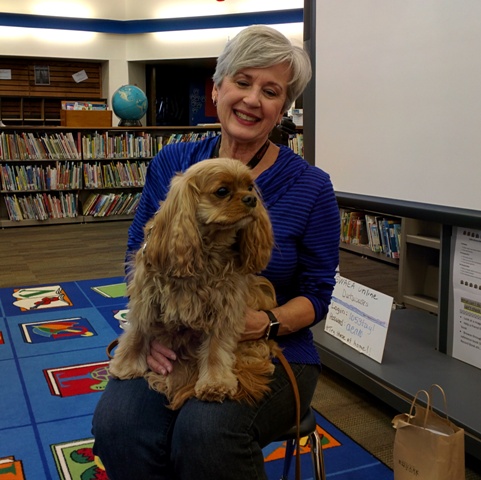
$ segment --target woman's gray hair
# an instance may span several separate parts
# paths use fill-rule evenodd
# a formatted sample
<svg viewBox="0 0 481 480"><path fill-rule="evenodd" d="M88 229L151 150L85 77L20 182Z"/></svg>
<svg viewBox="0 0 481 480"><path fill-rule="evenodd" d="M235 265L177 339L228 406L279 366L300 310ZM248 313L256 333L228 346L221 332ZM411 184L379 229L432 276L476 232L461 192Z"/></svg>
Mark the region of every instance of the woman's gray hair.
<svg viewBox="0 0 481 480"><path fill-rule="evenodd" d="M312 76L311 62L307 53L301 46L295 45L281 33L273 28L262 25L254 25L244 29L229 41L217 60L216 69L212 79L219 88L225 76L234 76L241 70L245 68L265 68L284 63L290 67L292 74L287 90L287 96L283 112L287 111L295 100L301 95Z"/></svg>

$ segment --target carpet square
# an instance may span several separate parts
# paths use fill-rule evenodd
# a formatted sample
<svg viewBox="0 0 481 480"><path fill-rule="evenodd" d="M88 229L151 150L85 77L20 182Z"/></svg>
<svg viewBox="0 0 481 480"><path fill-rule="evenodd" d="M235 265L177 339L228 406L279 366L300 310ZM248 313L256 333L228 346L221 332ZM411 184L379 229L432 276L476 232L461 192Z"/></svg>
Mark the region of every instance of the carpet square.
<svg viewBox="0 0 481 480"><path fill-rule="evenodd" d="M118 305L116 306L102 307L98 307L98 310L107 322L116 333L118 337L122 332L123 334L123 330L120 326L120 323L126 321L125 315L127 311L126 305Z"/></svg>
<svg viewBox="0 0 481 480"><path fill-rule="evenodd" d="M78 287L76 282L64 282L60 283L53 283L36 286L31 286L15 288L4 288L0 289L0 299L5 317L7 317L35 312L36 313L42 312L46 310L63 310L77 308L82 308L91 306L88 300L82 291Z"/></svg>
<svg viewBox="0 0 481 480"><path fill-rule="evenodd" d="M105 348L94 348L94 349L65 352L54 354L23 358L18 361L24 379L25 385L35 422L39 423L88 415L92 414L101 393L104 390L107 378L106 365L97 365L107 361ZM51 385L46 376L47 371L54 369L64 369L64 374L60 379L61 386L75 390L73 395L61 395L52 390ZM96 369L85 372L80 368L76 370L65 369L67 367L79 367L92 364L96 365Z"/></svg>
<svg viewBox="0 0 481 480"><path fill-rule="evenodd" d="M87 298L88 298L92 305L99 307L106 306L117 306L121 305L125 306L127 302L125 282L125 277L111 277L113 278L86 280L87 281L77 282L77 284Z"/></svg>
<svg viewBox="0 0 481 480"><path fill-rule="evenodd" d="M23 386L17 370L17 366L14 360L0 360L0 367L0 397L0 430L17 426L30 424L30 414L24 392Z"/></svg>
<svg viewBox="0 0 481 480"><path fill-rule="evenodd" d="M59 478L58 475L53 476L47 475L47 468L42 449L38 446L38 439L34 427L30 426L22 427L4 430L0 429L0 460L9 457L13 457L15 461L14 467L18 472L23 469L23 477L18 477L28 480L49 480L53 478Z"/></svg>
<svg viewBox="0 0 481 480"><path fill-rule="evenodd" d="M40 442L42 446L44 455L47 461L48 469L50 474L48 478L63 478L58 474L63 470L69 472L68 466L64 465L55 453L61 451L62 444L69 443L92 443L91 425L92 419L92 415L80 417L41 424L38 427ZM91 463L84 459L86 463L70 462L70 469L74 468L75 472L73 476L74 479L87 478L95 478L87 475L81 476L89 468Z"/></svg>
<svg viewBox="0 0 481 480"><path fill-rule="evenodd" d="M80 308L73 311L46 310L33 314L28 314L7 318L7 321L16 353L19 358L38 355L100 347L104 347L119 334L108 324L96 308ZM46 328L56 322L67 324L64 329ZM31 329L33 324L44 329L37 334ZM35 340L36 336L43 341Z"/></svg>

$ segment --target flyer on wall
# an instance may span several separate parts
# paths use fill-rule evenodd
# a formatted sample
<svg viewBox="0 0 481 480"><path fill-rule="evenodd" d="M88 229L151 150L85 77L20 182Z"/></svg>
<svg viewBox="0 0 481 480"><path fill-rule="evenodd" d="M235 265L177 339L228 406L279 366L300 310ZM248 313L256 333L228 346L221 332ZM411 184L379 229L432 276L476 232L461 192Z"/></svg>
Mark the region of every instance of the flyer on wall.
<svg viewBox="0 0 481 480"><path fill-rule="evenodd" d="M454 307L453 316L453 335L452 356L481 369L481 230L458 228L454 229L455 246L452 278L453 284Z"/></svg>

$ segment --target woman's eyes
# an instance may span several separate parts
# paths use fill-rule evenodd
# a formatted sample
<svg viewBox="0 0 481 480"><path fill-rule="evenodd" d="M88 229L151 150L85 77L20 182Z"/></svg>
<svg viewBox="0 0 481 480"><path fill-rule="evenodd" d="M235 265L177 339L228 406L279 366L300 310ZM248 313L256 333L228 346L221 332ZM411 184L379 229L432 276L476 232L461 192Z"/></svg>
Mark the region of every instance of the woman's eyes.
<svg viewBox="0 0 481 480"><path fill-rule="evenodd" d="M276 92L272 90L266 89L268 90L264 90L264 92L267 96L271 97L275 97L277 96L277 92Z"/></svg>
<svg viewBox="0 0 481 480"><path fill-rule="evenodd" d="M268 88L266 88L262 90L266 96L272 98L273 98L279 95L278 94L275 90ZM249 82L242 80L237 80L236 83L238 87L243 88L247 88L251 86Z"/></svg>

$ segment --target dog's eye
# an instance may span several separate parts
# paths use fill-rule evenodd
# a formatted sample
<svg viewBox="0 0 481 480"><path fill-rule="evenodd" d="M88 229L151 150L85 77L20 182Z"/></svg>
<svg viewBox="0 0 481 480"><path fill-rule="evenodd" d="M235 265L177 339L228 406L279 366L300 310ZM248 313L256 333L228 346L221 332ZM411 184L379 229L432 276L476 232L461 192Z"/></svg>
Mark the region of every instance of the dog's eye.
<svg viewBox="0 0 481 480"><path fill-rule="evenodd" d="M230 190L226 187L220 187L215 193L215 195L219 197L219 198L223 198L230 194Z"/></svg>

